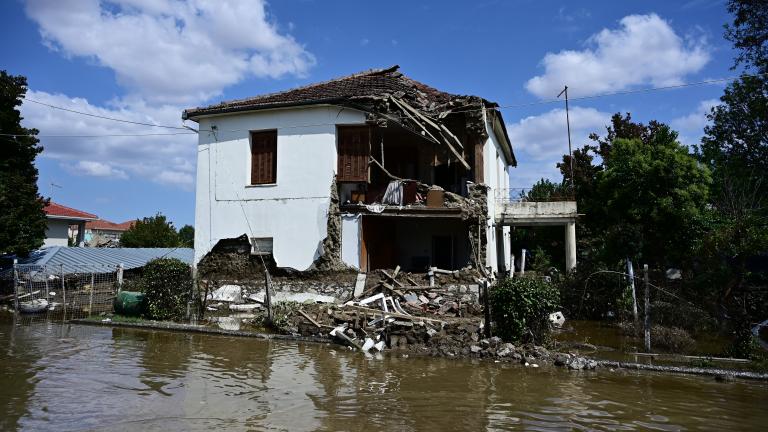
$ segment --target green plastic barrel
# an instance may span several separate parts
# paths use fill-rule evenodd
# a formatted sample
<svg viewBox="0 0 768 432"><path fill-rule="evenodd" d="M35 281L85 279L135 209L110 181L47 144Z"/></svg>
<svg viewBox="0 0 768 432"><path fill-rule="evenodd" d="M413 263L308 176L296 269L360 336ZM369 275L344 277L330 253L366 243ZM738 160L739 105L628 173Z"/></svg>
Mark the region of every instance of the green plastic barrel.
<svg viewBox="0 0 768 432"><path fill-rule="evenodd" d="M142 292L120 291L115 298L114 303L114 310L116 314L127 316L140 316L144 311L144 304L145 296Z"/></svg>

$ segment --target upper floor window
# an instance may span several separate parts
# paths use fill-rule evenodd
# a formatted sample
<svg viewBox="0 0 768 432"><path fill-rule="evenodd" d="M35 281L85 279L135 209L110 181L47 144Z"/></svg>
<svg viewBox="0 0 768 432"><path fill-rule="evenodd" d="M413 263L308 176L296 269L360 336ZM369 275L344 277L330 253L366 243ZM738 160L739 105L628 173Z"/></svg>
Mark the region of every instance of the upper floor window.
<svg viewBox="0 0 768 432"><path fill-rule="evenodd" d="M268 130L266 131L253 131L250 133L251 147L251 185L270 184L276 184L277 155L277 130Z"/></svg>
<svg viewBox="0 0 768 432"><path fill-rule="evenodd" d="M370 130L368 126L341 126L337 128L338 134L338 156L337 181L342 182L368 182L368 165L370 154Z"/></svg>

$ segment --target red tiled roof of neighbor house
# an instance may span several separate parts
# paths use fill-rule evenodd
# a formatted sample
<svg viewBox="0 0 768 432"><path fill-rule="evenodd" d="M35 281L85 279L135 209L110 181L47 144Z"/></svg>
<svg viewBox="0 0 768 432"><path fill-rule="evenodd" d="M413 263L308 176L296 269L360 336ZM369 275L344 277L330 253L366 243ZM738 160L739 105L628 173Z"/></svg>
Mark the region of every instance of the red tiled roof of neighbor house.
<svg viewBox="0 0 768 432"><path fill-rule="evenodd" d="M94 220L99 218L94 214L79 210L50 201L49 204L44 207L44 211L48 217L85 220Z"/></svg>
<svg viewBox="0 0 768 432"><path fill-rule="evenodd" d="M398 71L400 67L396 65L385 69L376 69L284 91L242 99L223 102L205 107L194 108L185 110L182 117L187 119L203 115L303 105L339 102L357 97L370 97L401 92L410 99L418 99L424 101L429 105L440 105L448 103L451 99L459 96L444 92L409 78Z"/></svg>
<svg viewBox="0 0 768 432"><path fill-rule="evenodd" d="M101 220L90 221L86 223L86 229L96 230L119 231L126 231L133 225L134 221L129 221L121 223L115 223L107 220L99 219Z"/></svg>

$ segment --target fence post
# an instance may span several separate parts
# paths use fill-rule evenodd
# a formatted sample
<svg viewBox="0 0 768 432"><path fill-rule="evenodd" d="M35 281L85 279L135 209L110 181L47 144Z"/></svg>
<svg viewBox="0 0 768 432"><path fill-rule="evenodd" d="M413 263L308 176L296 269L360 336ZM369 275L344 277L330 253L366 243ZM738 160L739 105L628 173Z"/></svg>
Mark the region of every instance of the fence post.
<svg viewBox="0 0 768 432"><path fill-rule="evenodd" d="M485 278L482 283L483 290L484 308L484 317L485 321L484 332L486 338L491 338L491 307L488 289L489 281Z"/></svg>
<svg viewBox="0 0 768 432"><path fill-rule="evenodd" d="M63 264L60 264L60 268L61 286L63 301L63 321L66 321L67 303L66 295L65 282L65 276L63 268Z"/></svg>
<svg viewBox="0 0 768 432"><path fill-rule="evenodd" d="M123 282L123 277L124 267L123 263L119 263L117 267L117 291L119 294L122 290Z"/></svg>
<svg viewBox="0 0 768 432"><path fill-rule="evenodd" d="M196 286L196 274L194 266L190 264L190 270L191 282L187 301L186 312L186 319L188 323L191 318L191 305L193 298L194 294L194 290Z"/></svg>
<svg viewBox="0 0 768 432"><path fill-rule="evenodd" d="M644 264L643 270L644 270L645 291L644 295L645 299L644 304L644 340L645 348L646 352L650 353L651 349L650 328L650 315L649 292L649 272L648 265Z"/></svg>
<svg viewBox="0 0 768 432"><path fill-rule="evenodd" d="M15 312L19 312L19 283L18 264L18 260L14 258L13 262L13 266L14 288L14 304Z"/></svg>
<svg viewBox="0 0 768 432"><path fill-rule="evenodd" d="M269 273L265 265L265 300L267 312L267 319L270 325L273 323L273 315L271 297L271 292L270 294L271 286L271 281Z"/></svg>
<svg viewBox="0 0 768 432"><path fill-rule="evenodd" d="M89 309L88 314L89 318L92 314L93 302L93 296L95 288L95 281L94 272L92 272L91 275L91 280L89 304Z"/></svg>
<svg viewBox="0 0 768 432"><path fill-rule="evenodd" d="M627 257L627 271L629 279L631 290L632 297L633 317L636 330L639 324L638 316L637 301L635 283L635 279L633 265L630 259Z"/></svg>

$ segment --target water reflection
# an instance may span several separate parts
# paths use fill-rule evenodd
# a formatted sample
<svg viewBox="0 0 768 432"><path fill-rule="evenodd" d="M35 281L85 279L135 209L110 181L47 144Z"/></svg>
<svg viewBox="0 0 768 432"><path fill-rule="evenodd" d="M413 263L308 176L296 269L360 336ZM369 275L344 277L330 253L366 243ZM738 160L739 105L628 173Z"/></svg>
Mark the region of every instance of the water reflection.
<svg viewBox="0 0 768 432"><path fill-rule="evenodd" d="M720 383L704 378L617 372L577 373L553 369L532 369L503 364L387 356L368 358L339 347L271 342L249 339L42 323L16 326L4 321L0 325L0 345L4 357L0 367L0 429L5 430L265 430L549 430L670 430L693 429L718 430L757 430L768 421L768 384L740 381Z"/></svg>

